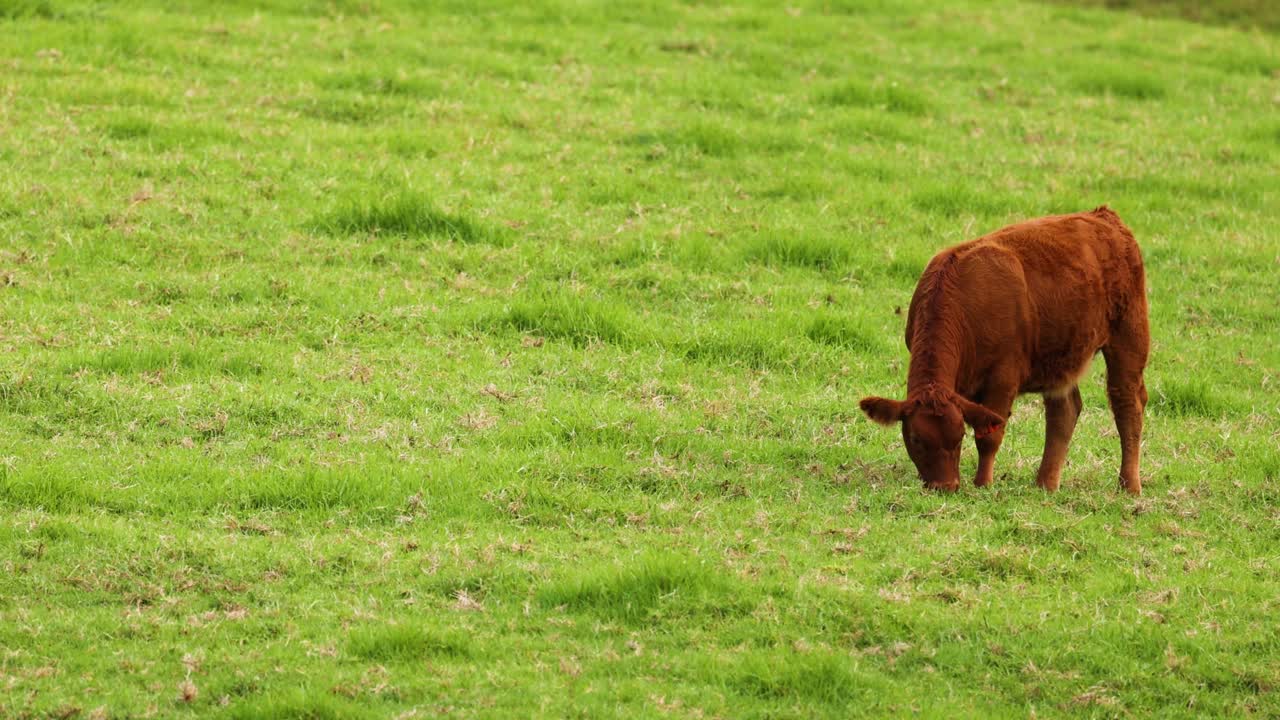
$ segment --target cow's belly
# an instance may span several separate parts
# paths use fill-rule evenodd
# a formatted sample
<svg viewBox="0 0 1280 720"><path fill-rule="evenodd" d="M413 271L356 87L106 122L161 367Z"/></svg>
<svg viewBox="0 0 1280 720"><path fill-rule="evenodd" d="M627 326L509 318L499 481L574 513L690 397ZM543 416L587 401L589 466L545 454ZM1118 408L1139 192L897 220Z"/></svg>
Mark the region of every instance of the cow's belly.
<svg viewBox="0 0 1280 720"><path fill-rule="evenodd" d="M1025 393L1064 394L1070 391L1087 372L1099 348L1097 344L1090 344L1076 349L1055 351L1041 355L1031 369L1031 375L1023 384L1019 391Z"/></svg>

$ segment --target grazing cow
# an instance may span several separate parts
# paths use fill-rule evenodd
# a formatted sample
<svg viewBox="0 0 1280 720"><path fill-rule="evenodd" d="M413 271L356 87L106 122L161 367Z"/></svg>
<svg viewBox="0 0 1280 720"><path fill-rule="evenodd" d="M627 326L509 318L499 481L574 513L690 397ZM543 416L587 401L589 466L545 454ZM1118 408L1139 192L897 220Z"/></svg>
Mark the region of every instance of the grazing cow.
<svg viewBox="0 0 1280 720"><path fill-rule="evenodd" d="M1150 347L1143 261L1134 237L1115 212L1104 206L1089 212L1047 217L1016 224L941 251L929 262L914 292L907 319L906 343L911 355L905 401L867 396L859 405L870 418L884 425L900 423L907 451L927 488L952 491L959 487L959 457L966 424L973 426L979 457L975 486L991 484L994 464L1014 398L1021 393L1042 393L1046 412L1046 441L1036 483L1045 490L1055 491L1082 403L1077 383L1098 351L1105 356L1108 394L1122 449L1120 485L1131 494L1140 494L1139 457L1144 408L1148 398L1142 376Z"/></svg>

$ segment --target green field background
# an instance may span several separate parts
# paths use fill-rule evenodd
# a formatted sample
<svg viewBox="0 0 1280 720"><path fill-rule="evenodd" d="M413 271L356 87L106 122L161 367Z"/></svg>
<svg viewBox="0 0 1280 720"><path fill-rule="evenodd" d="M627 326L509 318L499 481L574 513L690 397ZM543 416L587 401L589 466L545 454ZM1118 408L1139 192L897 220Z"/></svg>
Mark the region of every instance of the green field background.
<svg viewBox="0 0 1280 720"><path fill-rule="evenodd" d="M74 3L0 0L0 718L829 717L1280 716L1280 211L1280 42L1268 13L1195 15L1227 26L1060 3L847 0L791 3L391 2ZM1098 362L1082 383L1085 407L1057 495L1033 487L1044 433L1039 398L1017 403L991 489L925 494L895 432L870 424L856 407L864 394L902 396L905 376L904 310L923 265L938 249L1028 217L1090 209L1106 202L1130 224L1146 257L1153 337L1141 499L1116 492L1119 451Z"/></svg>

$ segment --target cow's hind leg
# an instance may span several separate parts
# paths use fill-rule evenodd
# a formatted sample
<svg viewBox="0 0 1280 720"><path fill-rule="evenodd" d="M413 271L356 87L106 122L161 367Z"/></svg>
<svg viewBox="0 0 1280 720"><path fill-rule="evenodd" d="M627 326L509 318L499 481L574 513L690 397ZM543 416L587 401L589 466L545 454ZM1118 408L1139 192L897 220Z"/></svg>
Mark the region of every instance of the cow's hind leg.
<svg viewBox="0 0 1280 720"><path fill-rule="evenodd" d="M1139 460L1144 411L1148 397L1144 382L1143 375L1149 349L1149 337L1144 302L1113 334L1111 342L1102 350L1106 361L1108 395L1121 443L1122 458L1120 473L1120 486L1133 495L1140 494Z"/></svg>
<svg viewBox="0 0 1280 720"><path fill-rule="evenodd" d="M1077 420L1082 408L1082 401L1078 386L1073 385L1067 392L1044 395L1044 401L1046 420L1046 434L1044 450L1036 481L1038 486L1050 492L1056 491L1059 486L1061 473Z"/></svg>

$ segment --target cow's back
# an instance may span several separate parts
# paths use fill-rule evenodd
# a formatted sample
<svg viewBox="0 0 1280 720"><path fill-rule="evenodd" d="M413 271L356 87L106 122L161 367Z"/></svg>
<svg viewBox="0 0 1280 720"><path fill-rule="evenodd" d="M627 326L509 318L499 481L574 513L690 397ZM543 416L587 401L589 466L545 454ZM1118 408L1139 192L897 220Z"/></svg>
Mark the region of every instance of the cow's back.
<svg viewBox="0 0 1280 720"><path fill-rule="evenodd" d="M1133 235L1114 212L1104 206L1090 212L1048 217L1010 226L967 244L975 250L988 246L998 248L1016 258L1023 271L1032 300L1036 303L1038 316L1044 321L1052 321L1061 316L1070 318L1102 308L1109 323L1137 296L1142 296L1144 282L1141 255Z"/></svg>
<svg viewBox="0 0 1280 720"><path fill-rule="evenodd" d="M912 301L911 319L929 312L930 292L921 290L928 285L942 285L934 275L952 273L951 301L959 303L970 342L969 373L978 379L998 363L1022 362L1022 392L1049 392L1072 385L1087 368L1090 358L1106 343L1115 320L1134 299L1144 293L1141 257L1134 238L1115 213L1104 206L1091 212L1048 217L1014 225L943 251L931 262Z"/></svg>

